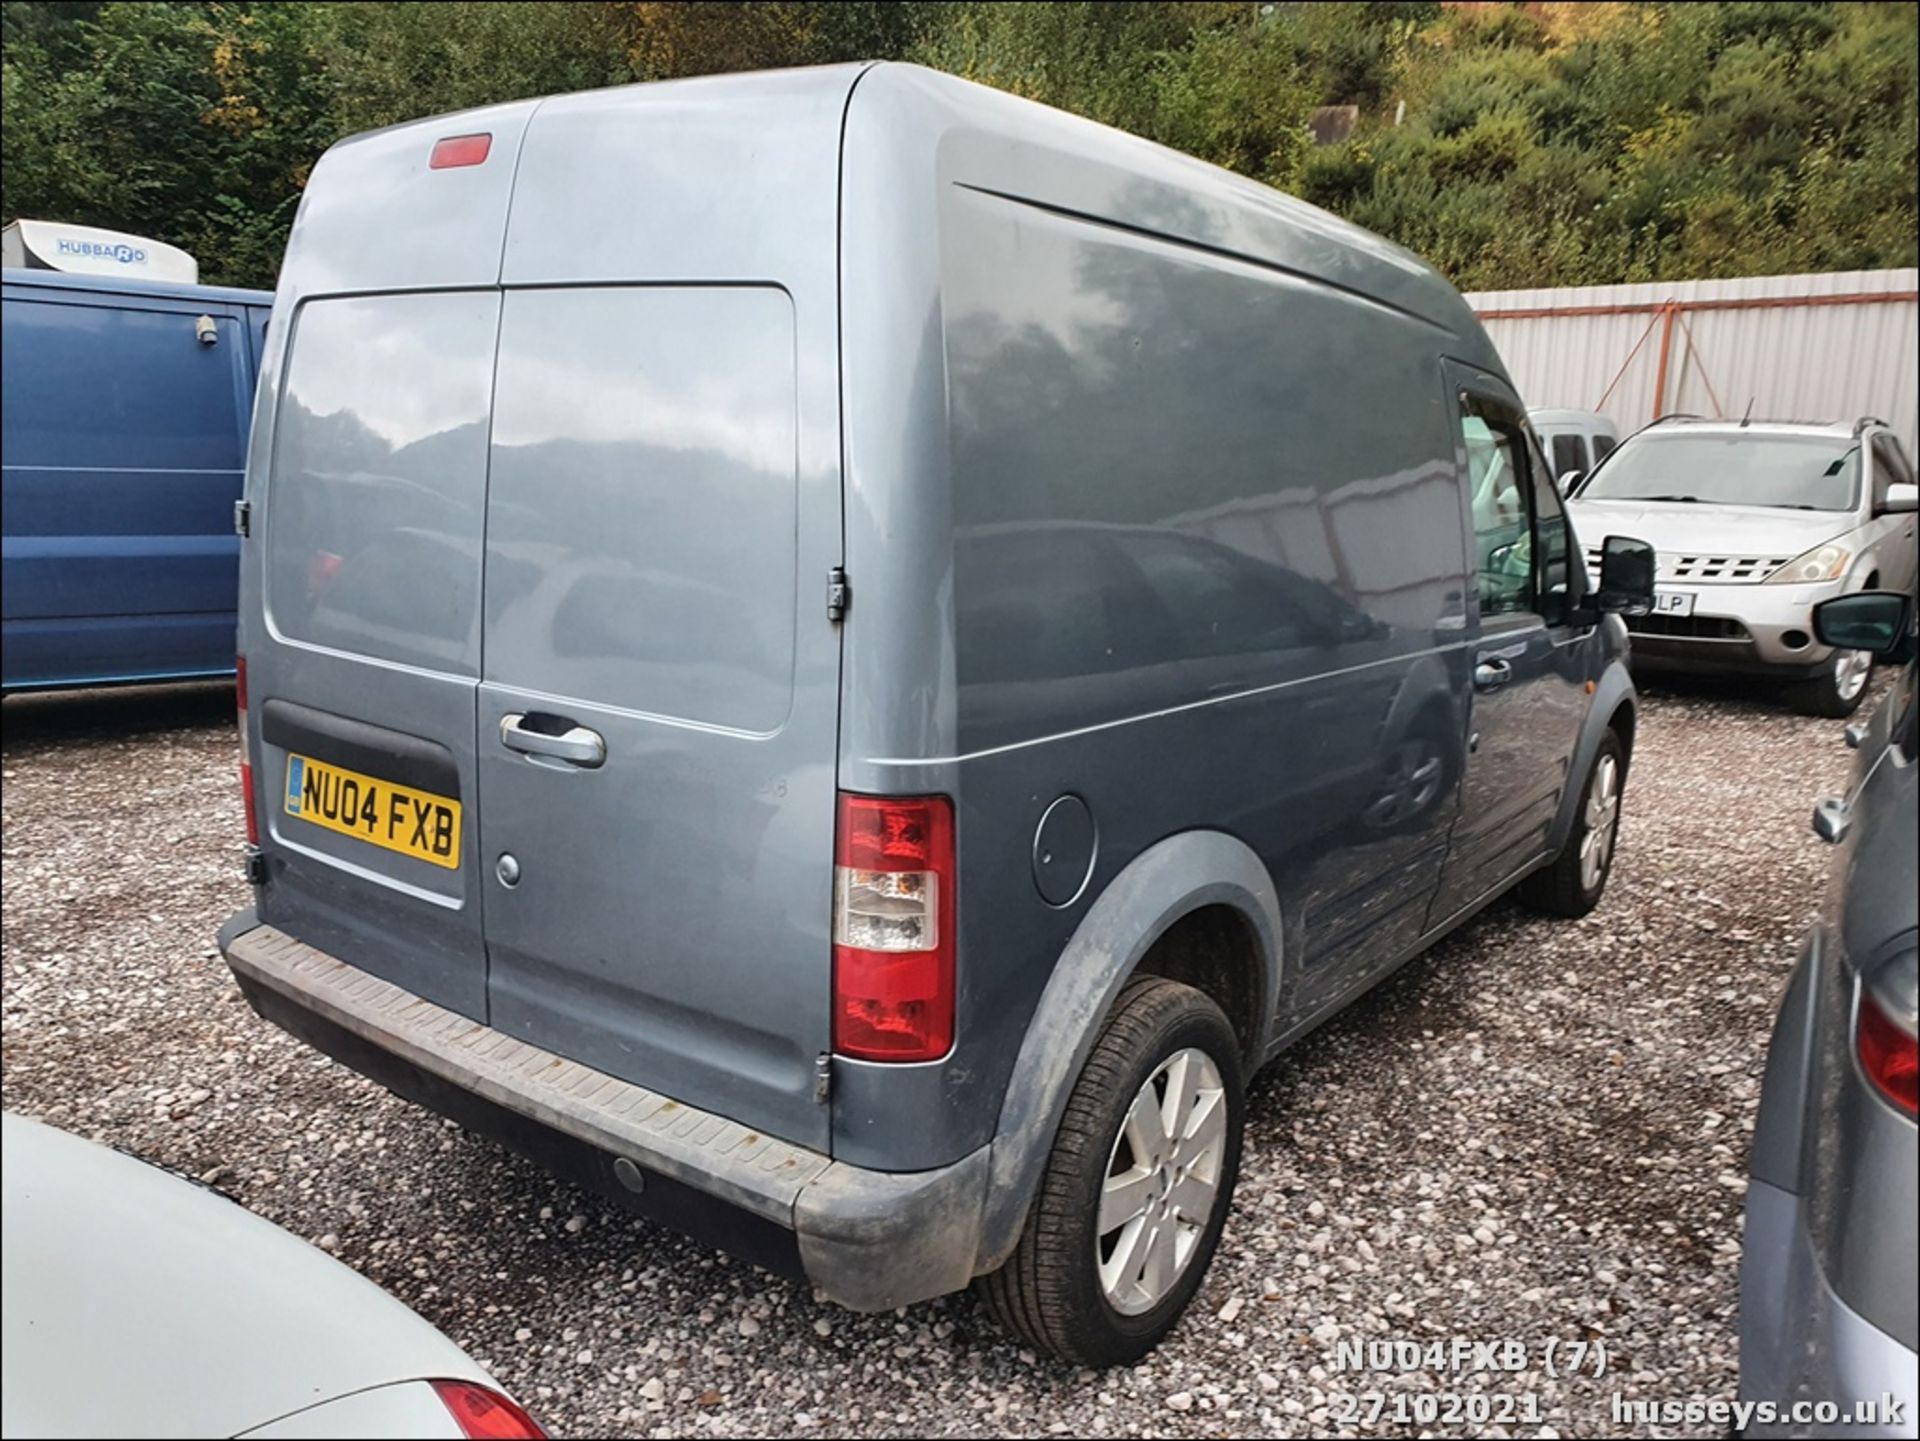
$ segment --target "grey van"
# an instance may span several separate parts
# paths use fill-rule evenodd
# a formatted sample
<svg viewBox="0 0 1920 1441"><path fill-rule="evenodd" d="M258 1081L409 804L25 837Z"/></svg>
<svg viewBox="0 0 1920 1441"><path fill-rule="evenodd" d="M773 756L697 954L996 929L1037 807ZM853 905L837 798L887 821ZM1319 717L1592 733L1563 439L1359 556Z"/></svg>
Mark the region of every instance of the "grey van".
<svg viewBox="0 0 1920 1441"><path fill-rule="evenodd" d="M1500 360L1459 295L1415 257L1262 186L1044 107L909 66L879 65L674 82L498 106L343 141L316 166L288 246L249 463L241 629L254 907L223 928L222 950L260 1013L391 1088L855 1309L887 1309L983 1282L995 1313L1038 1347L1094 1365L1137 1357L1168 1331L1198 1286L1229 1209L1250 1072L1505 890L1577 916L1605 886L1635 725L1620 611L1650 603L1651 552L1614 538L1596 591Z"/></svg>

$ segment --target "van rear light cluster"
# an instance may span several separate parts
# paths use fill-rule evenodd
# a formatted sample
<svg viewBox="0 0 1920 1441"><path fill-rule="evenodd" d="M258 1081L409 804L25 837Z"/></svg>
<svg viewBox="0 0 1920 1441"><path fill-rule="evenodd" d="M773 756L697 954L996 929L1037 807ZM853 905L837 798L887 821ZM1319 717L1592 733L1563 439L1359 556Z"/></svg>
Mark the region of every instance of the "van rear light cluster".
<svg viewBox="0 0 1920 1441"><path fill-rule="evenodd" d="M1909 999L1905 1023L1873 985L1861 987L1856 1022L1856 1051L1863 1071L1875 1087L1909 1117L1920 1113L1920 1042L1916 1039L1911 1007L1913 957L1907 957L1893 964L1907 967L1905 994Z"/></svg>
<svg viewBox="0 0 1920 1441"><path fill-rule="evenodd" d="M477 1383L454 1380L434 1380L430 1384L464 1436L477 1441L541 1441L547 1434L519 1405L500 1393Z"/></svg>
<svg viewBox="0 0 1920 1441"><path fill-rule="evenodd" d="M944 796L890 798L840 793L837 814L833 915L833 1046L837 1054L872 1061L913 1062L940 1059L952 1046L955 1008L954 931L954 820L951 802Z"/></svg>
<svg viewBox="0 0 1920 1441"><path fill-rule="evenodd" d="M236 696L237 718L240 747L240 777L243 794L246 840L249 845L257 846L259 842L248 727L248 698L247 665L244 655L236 657Z"/></svg>

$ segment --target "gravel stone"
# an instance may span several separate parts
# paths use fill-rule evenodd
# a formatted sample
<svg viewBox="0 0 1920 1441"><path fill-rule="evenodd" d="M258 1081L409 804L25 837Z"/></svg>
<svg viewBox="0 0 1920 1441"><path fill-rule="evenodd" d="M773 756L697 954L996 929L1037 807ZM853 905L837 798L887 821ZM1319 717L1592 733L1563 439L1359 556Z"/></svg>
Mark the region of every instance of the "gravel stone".
<svg viewBox="0 0 1920 1441"><path fill-rule="evenodd" d="M252 1016L211 946L213 929L245 903L231 687L180 687L8 698L4 710L2 1028L6 1106L194 1176L334 1254L405 1301L474 1355L556 1433L635 1436L1356 1435L1339 1400L1351 1392L1534 1391L1555 1435L1610 1433L1608 1397L1731 1399L1737 1374L1736 1289L1744 1173L1773 1010L1832 856L1808 831L1811 804L1843 786L1850 762L1838 722L1795 717L1763 687L1647 686L1608 898L1582 922L1553 922L1503 903L1295 1046L1253 1084L1241 1185L1214 1267L1184 1325L1138 1366L1105 1374L1060 1367L1006 1341L967 1295L871 1317L823 1306L808 1289L636 1219L354 1076ZM1347 1374L1334 1369L1341 1340L1505 1340L1602 1340L1611 1358L1607 1376Z"/></svg>

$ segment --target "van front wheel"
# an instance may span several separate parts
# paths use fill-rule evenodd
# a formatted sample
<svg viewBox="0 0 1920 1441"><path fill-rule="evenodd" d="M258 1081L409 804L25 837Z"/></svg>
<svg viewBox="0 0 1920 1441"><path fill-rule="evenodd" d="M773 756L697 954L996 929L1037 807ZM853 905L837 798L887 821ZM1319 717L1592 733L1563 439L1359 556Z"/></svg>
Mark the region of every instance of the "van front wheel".
<svg viewBox="0 0 1920 1441"><path fill-rule="evenodd" d="M1138 1360L1170 1332L1200 1286L1219 1239L1237 1175L1244 1122L1243 1081L1236 1036L1217 1004L1192 986L1146 977L1125 989L1074 1086L1018 1245L1006 1264L976 1285L1001 1326L1062 1360L1094 1368Z"/></svg>
<svg viewBox="0 0 1920 1441"><path fill-rule="evenodd" d="M1617 836L1625 774L1625 752L1617 733L1610 728L1604 733L1589 770L1578 813L1564 849L1552 862L1524 878L1516 890L1520 900L1531 908L1553 915L1576 919L1587 914L1598 904L1610 873Z"/></svg>

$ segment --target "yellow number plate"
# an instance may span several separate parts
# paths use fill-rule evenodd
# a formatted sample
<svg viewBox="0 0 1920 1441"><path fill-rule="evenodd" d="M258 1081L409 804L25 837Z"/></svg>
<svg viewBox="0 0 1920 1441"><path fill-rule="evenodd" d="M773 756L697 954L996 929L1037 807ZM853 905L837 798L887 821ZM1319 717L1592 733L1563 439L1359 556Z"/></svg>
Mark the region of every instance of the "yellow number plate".
<svg viewBox="0 0 1920 1441"><path fill-rule="evenodd" d="M288 815L444 868L457 869L460 863L461 803L297 754L289 754L283 807Z"/></svg>

